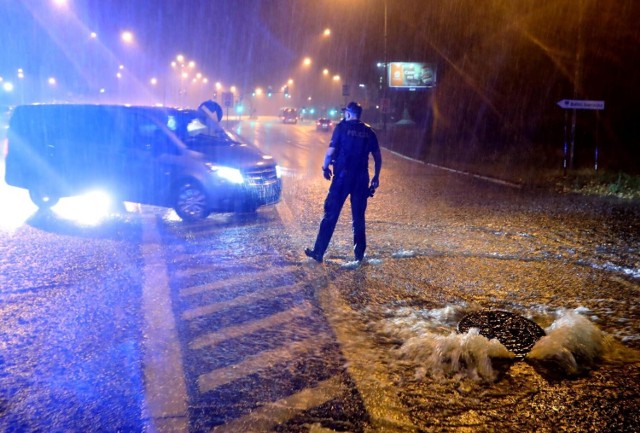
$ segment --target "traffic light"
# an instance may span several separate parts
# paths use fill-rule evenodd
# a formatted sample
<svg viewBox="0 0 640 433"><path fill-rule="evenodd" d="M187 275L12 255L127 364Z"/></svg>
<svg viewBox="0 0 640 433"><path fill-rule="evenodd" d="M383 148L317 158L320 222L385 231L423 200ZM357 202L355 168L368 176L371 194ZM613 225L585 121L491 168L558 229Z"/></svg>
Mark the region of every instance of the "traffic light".
<svg viewBox="0 0 640 433"><path fill-rule="evenodd" d="M272 87L270 86L268 86L267 91L267 96L270 97L272 96L273 90L272 92Z"/></svg>
<svg viewBox="0 0 640 433"><path fill-rule="evenodd" d="M284 95L285 97L289 97L289 90L288 86L284 86Z"/></svg>

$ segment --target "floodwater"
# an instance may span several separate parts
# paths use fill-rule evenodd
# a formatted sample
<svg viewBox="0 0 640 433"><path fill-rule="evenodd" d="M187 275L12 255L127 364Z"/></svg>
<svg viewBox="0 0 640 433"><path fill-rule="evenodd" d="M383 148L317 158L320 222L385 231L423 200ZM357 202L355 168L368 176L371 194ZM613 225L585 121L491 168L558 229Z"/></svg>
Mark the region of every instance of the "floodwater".
<svg viewBox="0 0 640 433"><path fill-rule="evenodd" d="M389 381L412 425L422 431L637 431L640 427L638 328L640 320L636 299L639 287L638 204L614 199L562 195L496 184L386 155L381 187L368 206L368 246L366 262L357 268L351 261L350 208L346 205L323 266L309 263L307 279L316 287L334 328L343 328L346 348L361 338L375 340L375 350L362 352L369 360L350 359L347 367ZM495 340L490 341L473 331L463 335L456 332L458 323L466 314L487 310L503 310L531 319L547 333L521 361ZM319 218L319 204L305 201L322 194L312 187L297 183L288 203L300 238L294 241L300 251L312 241ZM407 426L393 423L389 431L405 431ZM381 392L371 384L372 399Z"/></svg>

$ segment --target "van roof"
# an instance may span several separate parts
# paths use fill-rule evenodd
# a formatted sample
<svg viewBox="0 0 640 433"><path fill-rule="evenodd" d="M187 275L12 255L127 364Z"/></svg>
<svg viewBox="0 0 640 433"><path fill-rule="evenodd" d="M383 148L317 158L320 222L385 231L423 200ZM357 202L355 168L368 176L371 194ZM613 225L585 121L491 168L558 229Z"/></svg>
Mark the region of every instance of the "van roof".
<svg viewBox="0 0 640 433"><path fill-rule="evenodd" d="M180 113L195 112L195 110L172 107L135 105L109 104L88 103L84 104L72 103L35 103L31 104L19 105L14 107L14 111L19 110L45 109L62 108L80 108L84 107L89 108L121 109L136 110L140 110L149 112Z"/></svg>

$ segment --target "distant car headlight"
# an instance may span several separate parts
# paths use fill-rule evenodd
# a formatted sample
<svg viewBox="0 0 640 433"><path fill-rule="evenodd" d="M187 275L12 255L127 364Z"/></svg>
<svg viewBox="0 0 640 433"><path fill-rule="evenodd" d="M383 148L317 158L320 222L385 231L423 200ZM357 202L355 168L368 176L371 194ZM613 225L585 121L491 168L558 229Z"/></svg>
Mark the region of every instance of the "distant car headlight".
<svg viewBox="0 0 640 433"><path fill-rule="evenodd" d="M221 178L229 182L236 184L240 184L244 183L244 179L240 170L224 166L221 166L210 163L206 163L207 167L214 173Z"/></svg>

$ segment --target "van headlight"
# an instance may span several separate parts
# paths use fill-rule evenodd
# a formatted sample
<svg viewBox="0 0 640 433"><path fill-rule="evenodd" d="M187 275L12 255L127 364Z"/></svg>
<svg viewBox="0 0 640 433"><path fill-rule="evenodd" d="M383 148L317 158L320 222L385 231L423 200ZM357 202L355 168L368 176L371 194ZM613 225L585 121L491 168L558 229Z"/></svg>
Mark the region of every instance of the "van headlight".
<svg viewBox="0 0 640 433"><path fill-rule="evenodd" d="M210 163L206 163L206 166L215 174L219 177L231 183L238 184L244 183L244 179L240 170L229 167L223 166L218 165Z"/></svg>

